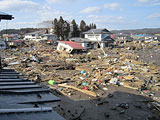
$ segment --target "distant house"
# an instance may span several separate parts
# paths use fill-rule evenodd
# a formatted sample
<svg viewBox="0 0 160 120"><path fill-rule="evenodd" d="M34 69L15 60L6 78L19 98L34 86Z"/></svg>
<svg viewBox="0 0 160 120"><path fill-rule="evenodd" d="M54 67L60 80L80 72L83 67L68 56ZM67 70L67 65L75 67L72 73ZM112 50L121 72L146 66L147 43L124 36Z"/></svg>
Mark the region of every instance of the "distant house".
<svg viewBox="0 0 160 120"><path fill-rule="evenodd" d="M84 32L84 34L85 38L89 40L89 41L93 43L94 41L95 43L93 44L91 44L89 42L87 43L82 44L85 46L89 46L89 44L90 44L92 49L92 47L95 48L100 48L100 47L104 48L109 45L109 44L114 42L114 41L110 36L112 33L106 29L92 29L86 32ZM98 42L100 42L101 46L98 44L97 43Z"/></svg>
<svg viewBox="0 0 160 120"><path fill-rule="evenodd" d="M133 39L130 35L124 34L115 34L115 38L114 36L115 39L126 40L133 40Z"/></svg>
<svg viewBox="0 0 160 120"><path fill-rule="evenodd" d="M160 36L156 36L155 35L154 40L160 41Z"/></svg>
<svg viewBox="0 0 160 120"><path fill-rule="evenodd" d="M1 12L0 13L0 21L3 20L11 20L15 18L11 15ZM6 44L5 41L4 41L0 39L0 49L5 49L6 48ZM7 33L6 35L8 35Z"/></svg>
<svg viewBox="0 0 160 120"><path fill-rule="evenodd" d="M84 34L84 38L71 38L70 41L75 41L81 44L84 48L88 49L97 48L102 48L100 47L104 48L108 46L115 41L110 37L112 33L106 29L92 29L88 31L83 33Z"/></svg>
<svg viewBox="0 0 160 120"><path fill-rule="evenodd" d="M129 42L133 41L133 39L130 35L124 34L116 34L114 35L115 43L116 44L127 44L125 43Z"/></svg>
<svg viewBox="0 0 160 120"><path fill-rule="evenodd" d="M13 47L19 47L25 45L25 41L23 40L17 39L19 40L14 40L7 42L8 46Z"/></svg>
<svg viewBox="0 0 160 120"><path fill-rule="evenodd" d="M55 44L58 39L57 35L55 34L42 34L41 37L41 41L54 41Z"/></svg>
<svg viewBox="0 0 160 120"><path fill-rule="evenodd" d="M76 51L76 53L86 50L81 44L75 42L69 41L58 41L58 43L57 50L60 51L64 51L68 53L75 53Z"/></svg>
<svg viewBox="0 0 160 120"><path fill-rule="evenodd" d="M3 37L5 41L10 41L19 39L18 36L18 34L3 34Z"/></svg>
<svg viewBox="0 0 160 120"><path fill-rule="evenodd" d="M56 41L58 39L56 35L54 34L46 34L42 31L35 31L37 32L28 33L25 35L24 40L28 40L39 41L46 41L51 40Z"/></svg>
<svg viewBox="0 0 160 120"><path fill-rule="evenodd" d="M134 35L133 38L138 39L142 39L143 37L144 40L153 39L153 35L141 34L143 35L140 34L138 35Z"/></svg>
<svg viewBox="0 0 160 120"><path fill-rule="evenodd" d="M6 43L2 40L0 40L0 50L5 49L6 49Z"/></svg>
<svg viewBox="0 0 160 120"><path fill-rule="evenodd" d="M42 33L42 31L35 31L37 32L33 32L25 34L24 39L25 40L31 40L40 41L40 37Z"/></svg>

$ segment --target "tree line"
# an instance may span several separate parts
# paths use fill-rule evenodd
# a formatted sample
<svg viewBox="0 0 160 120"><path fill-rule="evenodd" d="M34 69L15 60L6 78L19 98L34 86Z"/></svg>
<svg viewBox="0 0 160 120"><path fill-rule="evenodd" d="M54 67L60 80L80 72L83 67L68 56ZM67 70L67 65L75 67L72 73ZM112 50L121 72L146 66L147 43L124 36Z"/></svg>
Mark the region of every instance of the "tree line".
<svg viewBox="0 0 160 120"><path fill-rule="evenodd" d="M60 38L62 40L73 37L81 37L79 36L83 37L82 33L87 31L91 29L96 29L96 24L92 23L88 25L86 23L84 20L81 20L80 25L79 27L78 25L74 19L73 19L71 23L69 23L66 19L65 21L61 15L58 21L57 18L54 19L52 23L53 27L53 31L54 29L53 33L57 35L59 39Z"/></svg>

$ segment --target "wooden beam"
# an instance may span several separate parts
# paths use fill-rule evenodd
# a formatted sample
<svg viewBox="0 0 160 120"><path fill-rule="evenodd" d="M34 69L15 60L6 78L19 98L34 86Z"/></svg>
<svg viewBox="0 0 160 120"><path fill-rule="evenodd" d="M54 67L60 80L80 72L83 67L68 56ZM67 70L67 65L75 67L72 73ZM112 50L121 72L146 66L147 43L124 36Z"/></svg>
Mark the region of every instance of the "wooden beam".
<svg viewBox="0 0 160 120"><path fill-rule="evenodd" d="M83 90L73 86L64 84L58 84L58 86L63 87L70 88L83 93L94 97L97 97L97 94L94 92L86 90Z"/></svg>

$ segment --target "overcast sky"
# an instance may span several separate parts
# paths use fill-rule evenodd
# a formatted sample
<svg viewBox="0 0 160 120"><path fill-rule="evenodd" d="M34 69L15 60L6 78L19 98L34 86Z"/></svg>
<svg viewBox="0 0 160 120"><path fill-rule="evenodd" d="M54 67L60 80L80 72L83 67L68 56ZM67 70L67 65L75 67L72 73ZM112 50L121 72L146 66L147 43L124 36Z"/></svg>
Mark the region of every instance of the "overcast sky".
<svg viewBox="0 0 160 120"><path fill-rule="evenodd" d="M106 28L110 30L120 29L124 29L155 28L160 28L160 0L0 0L0 11L3 12L13 15L15 19L11 21L1 21L0 24L0 29L20 28L31 27L36 27L37 24L43 21L49 20L53 20L55 17L59 19L59 16L64 16L62 17L66 20L72 21L70 20L75 19L78 24L82 19L89 23L93 22L96 23L98 28Z"/></svg>

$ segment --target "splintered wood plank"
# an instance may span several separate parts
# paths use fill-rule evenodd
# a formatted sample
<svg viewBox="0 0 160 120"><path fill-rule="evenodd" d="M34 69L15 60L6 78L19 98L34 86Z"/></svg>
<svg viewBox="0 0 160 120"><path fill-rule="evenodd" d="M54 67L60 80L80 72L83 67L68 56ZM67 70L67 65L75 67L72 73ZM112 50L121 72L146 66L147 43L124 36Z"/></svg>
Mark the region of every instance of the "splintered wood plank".
<svg viewBox="0 0 160 120"><path fill-rule="evenodd" d="M73 86L64 84L58 84L58 86L63 87L70 88L83 93L94 97L97 97L97 94L94 92L86 90L83 90Z"/></svg>

